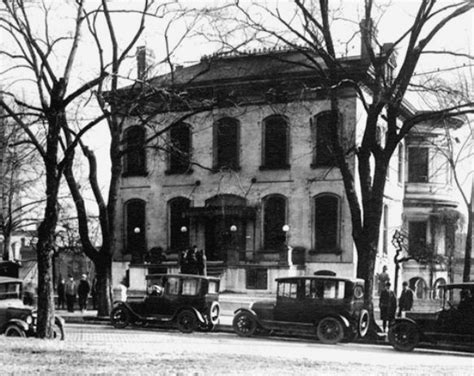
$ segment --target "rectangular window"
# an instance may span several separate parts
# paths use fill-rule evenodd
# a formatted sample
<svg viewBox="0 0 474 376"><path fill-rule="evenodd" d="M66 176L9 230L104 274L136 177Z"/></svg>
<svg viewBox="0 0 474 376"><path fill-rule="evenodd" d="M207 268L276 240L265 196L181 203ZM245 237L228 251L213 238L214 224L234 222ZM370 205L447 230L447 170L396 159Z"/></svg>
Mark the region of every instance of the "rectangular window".
<svg viewBox="0 0 474 376"><path fill-rule="evenodd" d="M404 149L403 144L399 144L398 147L398 183L403 183L404 169Z"/></svg>
<svg viewBox="0 0 474 376"><path fill-rule="evenodd" d="M409 148L408 173L409 182L418 183L423 183L428 182L428 163L429 149L425 147L421 147L417 148L413 147Z"/></svg>
<svg viewBox="0 0 474 376"><path fill-rule="evenodd" d="M427 242L426 234L427 236L427 221L414 221L409 223L409 253L416 252L420 249L425 249Z"/></svg>
<svg viewBox="0 0 474 376"><path fill-rule="evenodd" d="M209 281L208 284L208 292L209 294L213 294L218 292L218 283L214 281Z"/></svg>
<svg viewBox="0 0 474 376"><path fill-rule="evenodd" d="M17 298L17 300L20 296L20 291L21 285L17 283L12 283L8 284L0 284L0 300L13 299Z"/></svg>
<svg viewBox="0 0 474 376"><path fill-rule="evenodd" d="M278 296L287 298L296 299L297 297L297 283L295 282L280 282L278 288Z"/></svg>
<svg viewBox="0 0 474 376"><path fill-rule="evenodd" d="M265 268L249 268L246 272L246 288L249 289L267 289L267 269Z"/></svg>
<svg viewBox="0 0 474 376"><path fill-rule="evenodd" d="M179 284L180 280L179 278L171 277L169 277L167 282L166 289L167 294L170 295L178 295L179 293Z"/></svg>
<svg viewBox="0 0 474 376"><path fill-rule="evenodd" d="M198 294L199 288L199 280L195 279L183 279L182 284L182 295L189 296L194 296Z"/></svg>

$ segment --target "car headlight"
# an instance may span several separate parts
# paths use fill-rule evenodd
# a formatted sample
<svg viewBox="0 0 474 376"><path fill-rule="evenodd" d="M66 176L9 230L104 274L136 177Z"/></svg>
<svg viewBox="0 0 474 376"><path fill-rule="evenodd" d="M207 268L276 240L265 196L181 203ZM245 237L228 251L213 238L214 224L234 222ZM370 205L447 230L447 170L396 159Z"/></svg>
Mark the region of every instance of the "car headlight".
<svg viewBox="0 0 474 376"><path fill-rule="evenodd" d="M28 325L31 325L33 322L33 317L30 315L28 315L25 320Z"/></svg>

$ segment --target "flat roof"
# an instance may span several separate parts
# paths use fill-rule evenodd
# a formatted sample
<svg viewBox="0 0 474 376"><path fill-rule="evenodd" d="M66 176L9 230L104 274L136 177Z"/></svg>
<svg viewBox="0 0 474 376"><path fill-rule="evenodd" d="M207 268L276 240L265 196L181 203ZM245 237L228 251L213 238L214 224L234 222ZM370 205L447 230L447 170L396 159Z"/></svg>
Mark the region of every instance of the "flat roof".
<svg viewBox="0 0 474 376"><path fill-rule="evenodd" d="M468 282L454 283L438 286L441 288L448 288L446 289L453 288L467 288L474 289L474 281L472 281Z"/></svg>

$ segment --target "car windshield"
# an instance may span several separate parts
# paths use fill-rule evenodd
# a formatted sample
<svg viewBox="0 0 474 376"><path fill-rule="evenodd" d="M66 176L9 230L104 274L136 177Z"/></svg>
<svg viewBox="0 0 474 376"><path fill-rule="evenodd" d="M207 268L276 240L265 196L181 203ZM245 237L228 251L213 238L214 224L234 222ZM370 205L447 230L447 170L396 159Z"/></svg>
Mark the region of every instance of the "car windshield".
<svg viewBox="0 0 474 376"><path fill-rule="evenodd" d="M21 284L19 283L3 283L5 284L0 284L0 300L11 299L20 298L21 288Z"/></svg>

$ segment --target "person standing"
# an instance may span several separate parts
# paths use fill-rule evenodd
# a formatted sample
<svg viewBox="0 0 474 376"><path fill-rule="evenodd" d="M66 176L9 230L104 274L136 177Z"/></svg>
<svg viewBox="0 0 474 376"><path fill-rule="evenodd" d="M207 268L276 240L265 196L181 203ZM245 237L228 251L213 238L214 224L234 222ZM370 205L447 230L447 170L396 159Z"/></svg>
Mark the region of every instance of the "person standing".
<svg viewBox="0 0 474 376"><path fill-rule="evenodd" d="M389 323L395 319L396 307L397 303L396 301L396 297L394 293L390 288L391 285L390 282L386 282L380 295L379 305L381 318L382 322L383 330L385 333L387 327L387 323Z"/></svg>
<svg viewBox="0 0 474 376"><path fill-rule="evenodd" d="M202 249L196 252L197 265L199 275L203 275L206 276L207 274L207 260L206 256L205 251L206 250Z"/></svg>
<svg viewBox="0 0 474 376"><path fill-rule="evenodd" d="M64 309L65 303L65 281L63 278L59 278L57 288L57 293L58 297L57 304L57 309Z"/></svg>
<svg viewBox="0 0 474 376"><path fill-rule="evenodd" d="M378 293L380 297L382 291L383 291L385 286L387 282L390 282L390 278L387 272L387 268L388 269L386 265L384 265L380 274L378 274Z"/></svg>
<svg viewBox="0 0 474 376"><path fill-rule="evenodd" d="M73 277L69 275L69 280L66 282L65 287L65 291L67 310L70 312L74 312L74 306L76 298L77 289L76 284Z"/></svg>
<svg viewBox="0 0 474 376"><path fill-rule="evenodd" d="M409 311L413 308L414 295L413 291L408 287L408 282L404 281L402 285L402 291L399 298L399 306L398 317L400 317L402 313L402 311Z"/></svg>
<svg viewBox="0 0 474 376"><path fill-rule="evenodd" d="M79 303L79 307L82 312L87 309L87 301L88 295L90 291L90 285L88 281L87 280L87 275L83 274L79 283L78 289Z"/></svg>

